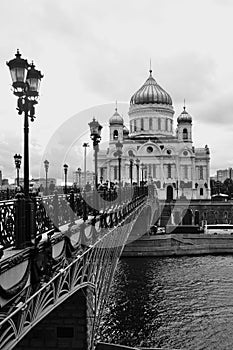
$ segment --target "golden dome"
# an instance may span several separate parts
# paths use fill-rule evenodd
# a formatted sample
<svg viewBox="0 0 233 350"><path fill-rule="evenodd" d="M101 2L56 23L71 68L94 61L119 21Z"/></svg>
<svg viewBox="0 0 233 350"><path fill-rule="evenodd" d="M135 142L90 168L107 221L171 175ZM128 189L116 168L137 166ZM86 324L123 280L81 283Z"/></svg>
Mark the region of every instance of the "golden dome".
<svg viewBox="0 0 233 350"><path fill-rule="evenodd" d="M186 108L184 105L182 113L180 115L177 119L177 121L178 123L183 122L193 123L192 122L192 117L187 113Z"/></svg>
<svg viewBox="0 0 233 350"><path fill-rule="evenodd" d="M152 76L152 70L150 70L150 75L149 77L140 89L131 97L130 104L161 104L172 105L172 100L170 96L162 87L158 85L156 81Z"/></svg>
<svg viewBox="0 0 233 350"><path fill-rule="evenodd" d="M120 115L117 110L117 108L115 108L115 112L109 120L109 124L112 125L114 124L123 125L123 121L124 122L122 117Z"/></svg>

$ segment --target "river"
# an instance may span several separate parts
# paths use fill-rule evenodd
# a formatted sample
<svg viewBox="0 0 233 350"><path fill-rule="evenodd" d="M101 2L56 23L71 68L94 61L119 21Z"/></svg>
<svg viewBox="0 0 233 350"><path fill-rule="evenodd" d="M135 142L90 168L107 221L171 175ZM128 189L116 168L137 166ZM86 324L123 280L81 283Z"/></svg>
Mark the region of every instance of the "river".
<svg viewBox="0 0 233 350"><path fill-rule="evenodd" d="M233 256L208 256L169 258L123 258L119 262L103 317L100 329L100 340L104 341L132 346L137 346L200 350L198 349L221 350L233 350Z"/></svg>

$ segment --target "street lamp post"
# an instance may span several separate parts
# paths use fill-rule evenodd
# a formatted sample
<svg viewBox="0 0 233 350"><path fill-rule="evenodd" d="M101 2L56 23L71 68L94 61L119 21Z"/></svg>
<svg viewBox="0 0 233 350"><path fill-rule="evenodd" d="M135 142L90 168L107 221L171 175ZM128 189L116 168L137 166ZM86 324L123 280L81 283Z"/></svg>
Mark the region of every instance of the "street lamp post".
<svg viewBox="0 0 233 350"><path fill-rule="evenodd" d="M45 175L46 179L45 178L46 182L46 187L45 194L48 195L48 176L49 162L50 161L46 160L44 162L45 171Z"/></svg>
<svg viewBox="0 0 233 350"><path fill-rule="evenodd" d="M17 187L19 187L19 173L21 162L22 156L19 154L15 154L14 157L16 169L17 175Z"/></svg>
<svg viewBox="0 0 233 350"><path fill-rule="evenodd" d="M177 198L178 200L179 192L179 182L180 181L176 180L176 188L177 194Z"/></svg>
<svg viewBox="0 0 233 350"><path fill-rule="evenodd" d="M81 168L79 168L77 169L78 177L78 183L80 189L81 187Z"/></svg>
<svg viewBox="0 0 233 350"><path fill-rule="evenodd" d="M132 187L133 179L133 158L130 158L130 181Z"/></svg>
<svg viewBox="0 0 233 350"><path fill-rule="evenodd" d="M141 163L141 171L142 183L142 187L144 187L144 171L145 167L144 163Z"/></svg>
<svg viewBox="0 0 233 350"><path fill-rule="evenodd" d="M29 127L28 118L30 118L33 122L35 118L35 106L38 102L37 101L39 94L39 90L40 82L43 77L40 71L36 70L33 63L29 64L26 59L22 59L18 49L14 59L10 60L7 64L9 68L12 80L12 84L13 90L14 95L18 97L18 101L17 106L18 114L21 115L24 113L24 190L25 198L29 198L29 139L28 141Z"/></svg>
<svg viewBox="0 0 233 350"><path fill-rule="evenodd" d="M69 165L65 164L63 166L64 169L65 183L64 193L67 194L67 178L68 166Z"/></svg>
<svg viewBox="0 0 233 350"><path fill-rule="evenodd" d="M137 185L139 188L139 168L140 160L137 158L135 162L136 162L137 177Z"/></svg>
<svg viewBox="0 0 233 350"><path fill-rule="evenodd" d="M89 123L88 124L90 128L90 136L93 142L94 155L95 169L95 191L97 191L98 183L98 177L97 160L97 156L99 148L99 146L98 146L101 139L101 131L102 127L94 117L93 116L93 120ZM95 208L97 211L98 205L98 201L97 192L95 195Z"/></svg>
<svg viewBox="0 0 233 350"><path fill-rule="evenodd" d="M123 144L119 141L116 143L116 147L117 151L116 150L115 154L118 158L118 173L119 189L119 201L121 204L121 160Z"/></svg>
<svg viewBox="0 0 233 350"><path fill-rule="evenodd" d="M86 175L86 155L87 147L89 147L89 144L87 143L83 143L84 151L84 186L85 186L87 182Z"/></svg>

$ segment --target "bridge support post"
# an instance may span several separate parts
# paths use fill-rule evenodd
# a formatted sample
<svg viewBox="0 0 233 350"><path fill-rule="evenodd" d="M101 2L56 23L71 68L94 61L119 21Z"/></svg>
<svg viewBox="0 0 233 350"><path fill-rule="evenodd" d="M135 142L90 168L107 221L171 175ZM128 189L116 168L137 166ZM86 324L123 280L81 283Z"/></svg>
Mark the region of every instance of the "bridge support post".
<svg viewBox="0 0 233 350"><path fill-rule="evenodd" d="M59 217L58 219L59 211L58 194L57 190L55 190L54 193L53 203L54 211L54 217L53 222L54 220L53 225L54 223L55 232L59 232Z"/></svg>
<svg viewBox="0 0 233 350"><path fill-rule="evenodd" d="M93 350L93 342L92 338L93 334L94 315L93 296L93 290L87 287L78 290L62 303L53 310L33 328L26 335L16 346L14 349L19 350L47 349L52 350L62 349L67 350L73 349L80 350Z"/></svg>
<svg viewBox="0 0 233 350"><path fill-rule="evenodd" d="M18 193L16 197L15 208L15 248L18 249L23 249L28 246L29 246L30 240L29 233L26 229L26 203L25 198L23 193Z"/></svg>
<svg viewBox="0 0 233 350"><path fill-rule="evenodd" d="M70 192L70 210L71 208L70 215L70 225L74 225L75 223L75 205L74 192L72 189Z"/></svg>

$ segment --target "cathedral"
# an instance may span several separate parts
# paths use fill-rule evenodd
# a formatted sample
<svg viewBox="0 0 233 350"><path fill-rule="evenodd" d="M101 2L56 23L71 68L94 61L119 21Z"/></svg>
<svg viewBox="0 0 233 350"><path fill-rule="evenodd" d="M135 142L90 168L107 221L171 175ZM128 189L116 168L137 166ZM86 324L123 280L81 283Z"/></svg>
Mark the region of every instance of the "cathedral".
<svg viewBox="0 0 233 350"><path fill-rule="evenodd" d="M195 148L193 144L192 135L192 118L184 105L182 113L177 117L177 126L174 133L174 112L172 100L170 96L156 81L152 75L152 70L150 70L148 78L138 91L134 93L130 100L129 113L128 111L130 130L124 125L124 120L116 108L114 113L109 120L109 147L105 150L100 150L98 154L98 172L103 181L108 180L115 183L119 181L119 154L117 152L116 143L121 144L121 181L123 185L132 183L139 185L149 183L153 183L157 190L158 198L162 200L170 200L179 198L196 199L210 199L210 154L208 146L201 148Z"/></svg>

